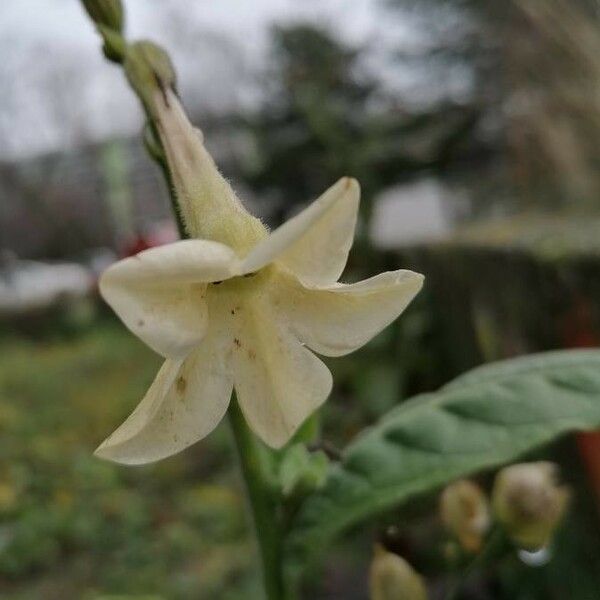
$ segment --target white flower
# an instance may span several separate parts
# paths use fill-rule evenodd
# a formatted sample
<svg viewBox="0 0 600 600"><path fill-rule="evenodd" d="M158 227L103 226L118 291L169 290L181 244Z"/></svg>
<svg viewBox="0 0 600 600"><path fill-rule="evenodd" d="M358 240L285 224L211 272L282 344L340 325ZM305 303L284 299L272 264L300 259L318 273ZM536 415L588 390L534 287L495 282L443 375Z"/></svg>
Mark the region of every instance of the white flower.
<svg viewBox="0 0 600 600"><path fill-rule="evenodd" d="M340 356L356 350L394 320L406 307L422 286L422 275L404 270L384 273L352 285L338 283L352 243L359 201L359 186L353 179L343 178L305 210L269 234L259 222L244 211L225 180L220 176L197 134L186 131L185 118L173 96L165 107L167 127L161 133L187 224L196 223L191 233L212 239L189 239L149 250L114 264L101 277L100 292L130 330L166 359L150 389L133 413L96 451L99 456L123 463L141 464L167 457L203 438L215 428L225 414L234 388L243 413L252 430L270 446L281 447L330 393L333 380L327 367L308 348L326 356ZM215 194L227 196L229 202L218 216L207 214L205 222L193 212L191 197L202 184L211 203ZM173 161L188 172L178 177ZM172 131L178 132L178 145L169 137ZM181 155L174 160L170 145ZM243 242L235 247L236 232ZM201 171L202 179L189 183ZM190 147L184 152L180 149L186 142Z"/></svg>

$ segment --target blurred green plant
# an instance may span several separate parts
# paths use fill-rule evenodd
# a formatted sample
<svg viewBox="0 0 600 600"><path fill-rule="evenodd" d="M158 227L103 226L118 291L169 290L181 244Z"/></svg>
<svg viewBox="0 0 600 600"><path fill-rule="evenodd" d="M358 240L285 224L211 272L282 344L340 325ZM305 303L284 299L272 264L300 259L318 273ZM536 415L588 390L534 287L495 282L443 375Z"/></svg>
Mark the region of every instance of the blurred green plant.
<svg viewBox="0 0 600 600"><path fill-rule="evenodd" d="M278 223L296 205L304 203L335 180L350 173L360 181L362 191L361 214L368 222L375 194L390 185L413 177L432 168L442 169L455 159L455 148L463 139L462 131L470 129L473 119L471 112L457 105L446 104L443 115L425 110L416 111L397 106L382 84L363 67L363 48L350 46L325 27L305 23L274 27L272 34L272 66L263 87L267 98L257 113L247 118L246 124L256 145L255 160L249 163L244 174L245 180L260 194L278 198L282 212L273 219Z"/></svg>
<svg viewBox="0 0 600 600"><path fill-rule="evenodd" d="M600 158L597 142L600 131L600 104L596 90L600 84L600 32L597 0L510 0L503 2L487 2L483 0L380 0L402 19L408 16L423 33L415 48L398 47L396 59L399 64L419 69L439 98L433 100L431 112L443 117L449 103L458 102L473 115L472 126L460 133L462 158L442 175L461 182L470 193L472 210L487 215L496 208L510 209L533 208L548 210L563 209L587 212L595 210L600 187L597 165Z"/></svg>
<svg viewBox="0 0 600 600"><path fill-rule="evenodd" d="M466 374L438 391L411 399L401 406L388 411L377 424L348 445L337 460L331 461L323 484L324 460L311 460L311 456L293 444L275 454L260 445L246 426L235 404L230 416L253 515L263 564L264 593L272 600L297 598L298 584L307 569L347 527L375 518L381 512L460 477L510 461L566 432L600 427L600 351L574 351L538 355L490 365ZM174 98L174 71L164 50L148 42L129 44L114 31L118 38L117 61L123 62L130 82L145 106L149 133L156 129L157 116L153 111L152 98ZM282 519L286 501L283 491L299 487L306 495L289 519ZM283 486L272 485L273 463L283 465ZM164 170L169 183L172 177L157 145L153 155ZM306 48L304 39L294 46L313 60L311 49ZM105 44L115 41L100 28ZM306 92L311 104L317 102L310 89ZM309 442L301 434L296 441ZM178 205L173 192L173 205Z"/></svg>
<svg viewBox="0 0 600 600"><path fill-rule="evenodd" d="M250 595L257 584L250 570L251 554L246 537L240 496L232 490L231 453L226 430L220 430L200 452L177 457L171 462L129 471L94 458L91 453L105 431L130 411L141 391L152 379L158 358L125 331L108 322L68 338L34 341L13 337L0 339L0 481L0 597L14 599L99 598L112 593L146 594L150 591L163 598L215 598L237 593ZM211 483L198 483L211 473Z"/></svg>

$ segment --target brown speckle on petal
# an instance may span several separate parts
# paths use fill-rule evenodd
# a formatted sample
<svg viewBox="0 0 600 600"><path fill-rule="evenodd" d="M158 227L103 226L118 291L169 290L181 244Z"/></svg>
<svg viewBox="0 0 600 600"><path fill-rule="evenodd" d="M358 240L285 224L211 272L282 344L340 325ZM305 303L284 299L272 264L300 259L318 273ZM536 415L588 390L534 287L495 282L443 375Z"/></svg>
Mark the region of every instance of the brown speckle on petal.
<svg viewBox="0 0 600 600"><path fill-rule="evenodd" d="M187 382L185 378L181 376L177 378L176 384L177 393L182 394L185 392L187 386Z"/></svg>

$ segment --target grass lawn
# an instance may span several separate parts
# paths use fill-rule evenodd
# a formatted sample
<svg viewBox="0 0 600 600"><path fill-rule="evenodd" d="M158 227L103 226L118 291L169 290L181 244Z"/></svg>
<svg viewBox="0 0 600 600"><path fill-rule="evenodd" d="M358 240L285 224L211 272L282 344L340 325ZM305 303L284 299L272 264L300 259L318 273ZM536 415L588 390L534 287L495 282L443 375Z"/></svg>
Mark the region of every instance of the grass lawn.
<svg viewBox="0 0 600 600"><path fill-rule="evenodd" d="M93 449L134 409L155 374L160 360L118 324L106 323L70 338L39 342L12 337L0 340L0 567L0 596L5 599L99 599L118 595L140 598L251 598L257 595L251 547L247 539L239 483L233 470L226 424L206 441L158 465L133 468L121 467L94 458Z"/></svg>

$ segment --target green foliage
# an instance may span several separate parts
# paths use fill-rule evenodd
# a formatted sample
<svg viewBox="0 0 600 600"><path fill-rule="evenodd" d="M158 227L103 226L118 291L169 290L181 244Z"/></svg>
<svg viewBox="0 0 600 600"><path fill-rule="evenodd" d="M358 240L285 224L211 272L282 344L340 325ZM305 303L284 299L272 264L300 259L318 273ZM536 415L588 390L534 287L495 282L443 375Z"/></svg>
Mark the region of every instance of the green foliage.
<svg viewBox="0 0 600 600"><path fill-rule="evenodd" d="M286 209L293 204L309 201L316 192L321 193L338 178L351 173L364 184L362 166L367 134L364 105L375 89L374 84L357 73L357 52L347 47L326 30L309 25L295 25L288 27L277 27L273 32L274 69L269 78L268 97L264 107L250 119L249 126L257 146L259 161L246 175L250 184L262 193L285 190Z"/></svg>
<svg viewBox="0 0 600 600"><path fill-rule="evenodd" d="M303 444L296 444L285 450L279 469L279 480L283 495L287 497L309 493L321 487L324 483L327 476L328 464L327 456L322 452L310 453Z"/></svg>
<svg viewBox="0 0 600 600"><path fill-rule="evenodd" d="M381 0L402 19L411 18L420 24L421 35L414 49L399 46L398 60L422 73L438 96L455 97L475 115L476 124L462 134L463 159L452 166L452 179L460 180L472 197L472 209L484 214L499 205L520 210L525 206L546 209L595 209L600 183L597 173L598 104L586 91L600 76L599 50L598 5L596 0L509 0L502 2L488 2L481 0ZM517 114L503 109L515 97L524 102ZM471 83L457 94L456 84L460 79ZM442 116L447 109L443 102L436 109ZM573 96L582 98L576 105L572 101Z"/></svg>
<svg viewBox="0 0 600 600"><path fill-rule="evenodd" d="M0 597L10 600L81 598L92 600L113 594L128 594L131 598L156 597L174 599L252 597L257 587L251 545L247 539L239 484L231 467L233 458L226 428L220 428L210 440L158 465L129 469L97 459L91 452L138 403L157 371L159 359L119 325L102 325L65 339L27 341L22 338L0 339L0 582Z"/></svg>
<svg viewBox="0 0 600 600"><path fill-rule="evenodd" d="M243 175L245 181L262 196L276 200L281 213L272 215L274 222L281 221L295 204L306 203L343 176L352 175L361 183L361 215L369 221L374 196L386 187L419 175L422 171L444 170L457 161L462 164L473 155L473 144L464 142L472 139L472 129L478 124L479 110L450 100L432 109L429 105L417 106L394 98L378 75L367 70L362 47L352 47L326 27L309 24L295 24L275 28L272 35L273 69L267 74L264 90L266 99L258 111L247 119L247 125L255 146L254 160L247 162Z"/></svg>
<svg viewBox="0 0 600 600"><path fill-rule="evenodd" d="M538 355L501 362L481 368L459 378L436 393L421 395L395 409L347 448L340 464L332 468L325 487L308 498L296 519L287 547L288 567L292 576L296 576L306 562L311 561L349 526L374 515L414 496L429 491L456 478L510 461L568 431L590 429L600 427L600 351L565 351Z"/></svg>

